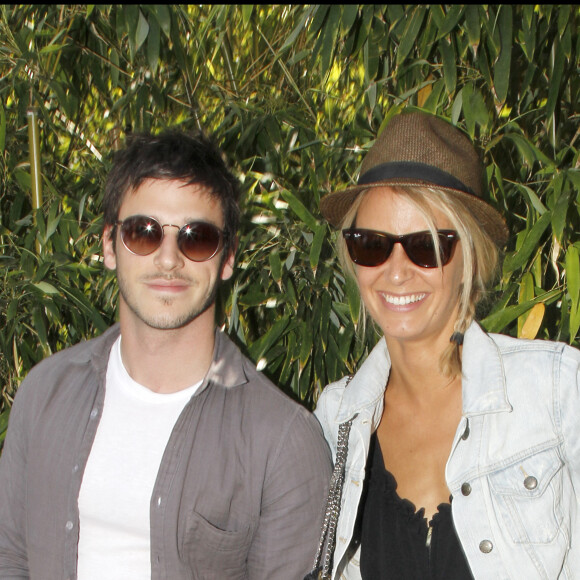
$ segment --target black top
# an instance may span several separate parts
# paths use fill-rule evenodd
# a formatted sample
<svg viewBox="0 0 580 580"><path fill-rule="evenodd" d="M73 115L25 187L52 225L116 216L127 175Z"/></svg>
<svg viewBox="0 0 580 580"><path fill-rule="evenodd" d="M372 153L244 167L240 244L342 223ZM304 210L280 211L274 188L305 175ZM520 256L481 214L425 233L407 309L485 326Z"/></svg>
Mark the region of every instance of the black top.
<svg viewBox="0 0 580 580"><path fill-rule="evenodd" d="M440 504L429 525L424 517L424 507L417 511L411 501L399 497L396 491L397 484L393 475L385 469L381 449L375 433L371 439L363 501L361 505L361 573L363 580L474 580L454 528L450 504Z"/></svg>

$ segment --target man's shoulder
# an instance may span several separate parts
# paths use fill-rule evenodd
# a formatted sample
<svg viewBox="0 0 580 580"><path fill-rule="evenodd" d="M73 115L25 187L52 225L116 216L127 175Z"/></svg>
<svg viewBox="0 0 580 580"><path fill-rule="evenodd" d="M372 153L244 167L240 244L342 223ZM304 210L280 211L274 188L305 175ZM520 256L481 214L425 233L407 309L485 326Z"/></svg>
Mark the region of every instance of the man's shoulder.
<svg viewBox="0 0 580 580"><path fill-rule="evenodd" d="M221 363L222 361L221 377L226 379L221 383L224 387L231 390L231 394L244 400L246 405L250 405L255 409L256 415L265 417L267 421L274 421L292 416L298 415L311 418L312 414L303 405L293 399L277 386L263 373L257 369L255 364L251 361L227 335L223 334L220 339L220 348L222 352Z"/></svg>
<svg viewBox="0 0 580 580"><path fill-rule="evenodd" d="M114 325L101 335L95 338L84 341L55 353L41 361L33 367L25 378L18 390L22 397L27 390L37 391L39 386L45 388L56 387L67 384L66 377L72 377L86 369L87 373L98 372L99 368L106 369L110 349L119 334L118 325Z"/></svg>
<svg viewBox="0 0 580 580"><path fill-rule="evenodd" d="M53 368L62 369L65 364L82 364L87 363L93 359L108 356L111 346L119 335L119 325L115 324L100 335L94 338L88 340L84 340L72 346L66 348L53 354L39 362L29 373L44 373Z"/></svg>

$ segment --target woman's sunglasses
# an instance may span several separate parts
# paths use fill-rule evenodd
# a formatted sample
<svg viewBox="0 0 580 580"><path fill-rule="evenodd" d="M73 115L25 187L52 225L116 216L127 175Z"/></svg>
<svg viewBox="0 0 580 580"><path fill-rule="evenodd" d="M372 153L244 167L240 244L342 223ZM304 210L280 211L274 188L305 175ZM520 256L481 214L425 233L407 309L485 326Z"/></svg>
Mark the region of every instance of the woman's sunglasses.
<svg viewBox="0 0 580 580"><path fill-rule="evenodd" d="M342 231L351 260L358 265L372 267L380 265L387 261L396 243L400 243L409 259L416 265L425 268L434 268L438 266L436 247L431 231L416 232L399 236L377 231L357 228L350 228ZM451 259L455 244L459 238L457 232L450 230L438 230L437 235L439 246L440 265L446 265Z"/></svg>
<svg viewBox="0 0 580 580"><path fill-rule="evenodd" d="M196 262L207 261L215 256L223 245L223 232L213 224L201 221L188 223L182 227L172 224L161 224L154 218L141 215L136 215L117 222L120 227L121 239L126 249L133 254L144 256L151 254L161 246L163 240L165 227L171 227L178 228L177 242L179 250L189 259Z"/></svg>

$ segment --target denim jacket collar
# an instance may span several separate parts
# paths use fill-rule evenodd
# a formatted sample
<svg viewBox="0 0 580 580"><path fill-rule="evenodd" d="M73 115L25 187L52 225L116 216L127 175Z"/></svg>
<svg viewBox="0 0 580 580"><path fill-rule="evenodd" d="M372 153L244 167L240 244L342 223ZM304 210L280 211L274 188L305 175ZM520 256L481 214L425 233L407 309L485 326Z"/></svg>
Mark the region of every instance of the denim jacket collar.
<svg viewBox="0 0 580 580"><path fill-rule="evenodd" d="M512 407L508 399L502 358L498 347L494 341L477 323L473 322L465 334L462 356L462 381L463 415L467 417L489 413L507 412L511 411Z"/></svg>
<svg viewBox="0 0 580 580"><path fill-rule="evenodd" d="M512 409L507 396L502 360L498 347L489 335L483 331L477 323L473 322L465 334L462 356L463 376L463 413L466 417L488 413L508 412ZM356 414L368 409L373 415L382 414L382 405L380 401L383 397L390 371L391 363L385 339L382 337L362 365L345 390L336 417L336 422L341 423L350 419Z"/></svg>
<svg viewBox="0 0 580 580"><path fill-rule="evenodd" d="M348 420L365 409L369 409L371 413L376 410L380 410L379 419L383 409L382 401L391 367L390 358L385 339L381 338L350 382L344 392L336 418L337 424Z"/></svg>

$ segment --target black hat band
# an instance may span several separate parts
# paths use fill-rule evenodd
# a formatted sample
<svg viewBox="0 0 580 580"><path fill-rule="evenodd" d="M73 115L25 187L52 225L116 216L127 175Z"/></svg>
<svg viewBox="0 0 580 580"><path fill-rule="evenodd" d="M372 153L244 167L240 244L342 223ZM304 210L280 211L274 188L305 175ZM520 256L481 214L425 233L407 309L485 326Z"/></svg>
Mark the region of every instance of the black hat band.
<svg viewBox="0 0 580 580"><path fill-rule="evenodd" d="M462 191L471 195L477 196L475 192L454 176L438 168L423 163L399 161L401 162L388 162L377 165L370 169L359 177L358 181L358 185L365 185L392 179L416 179L427 182L443 188Z"/></svg>

